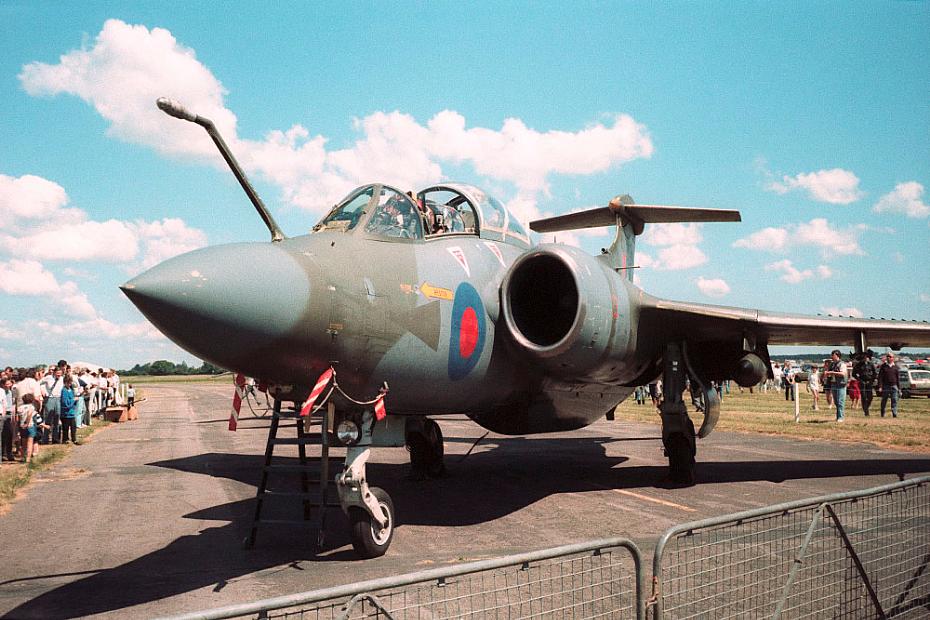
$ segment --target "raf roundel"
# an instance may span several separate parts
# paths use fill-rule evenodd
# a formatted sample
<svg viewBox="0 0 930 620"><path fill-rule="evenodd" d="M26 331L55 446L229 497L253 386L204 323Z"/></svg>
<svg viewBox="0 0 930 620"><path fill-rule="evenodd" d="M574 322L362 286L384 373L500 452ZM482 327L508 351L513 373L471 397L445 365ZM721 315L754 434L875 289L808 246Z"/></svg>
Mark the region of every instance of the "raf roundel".
<svg viewBox="0 0 930 620"><path fill-rule="evenodd" d="M471 284L463 281L456 290L453 303L449 349L448 374L450 379L455 380L462 379L470 373L480 359L484 344L486 327L485 311L479 294Z"/></svg>

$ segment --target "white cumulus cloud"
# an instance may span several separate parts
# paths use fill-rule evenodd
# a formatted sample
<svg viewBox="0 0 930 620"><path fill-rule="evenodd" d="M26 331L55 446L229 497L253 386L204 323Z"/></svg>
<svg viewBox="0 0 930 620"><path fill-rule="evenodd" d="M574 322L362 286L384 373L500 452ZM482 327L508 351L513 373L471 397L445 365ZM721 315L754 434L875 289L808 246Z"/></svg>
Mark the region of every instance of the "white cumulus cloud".
<svg viewBox="0 0 930 620"><path fill-rule="evenodd" d="M142 253L141 264L142 268L149 268L167 259L193 250L207 245L207 236L202 230L190 227L182 220L178 218L166 218L162 220L151 222L140 221L130 224L130 228L139 239L142 246Z"/></svg>
<svg viewBox="0 0 930 620"><path fill-rule="evenodd" d="M726 295L731 291L730 287L725 280L717 278L715 279L706 279L700 276L697 280L697 285L700 291L705 295L711 297L722 297Z"/></svg>
<svg viewBox="0 0 930 620"><path fill-rule="evenodd" d="M19 78L27 92L35 96L69 94L82 98L110 123L109 133L123 140L148 145L160 151L219 161L210 140L198 126L170 118L155 108L154 101L161 96L177 99L195 113L212 119L247 170L261 174L278 186L286 202L320 213L356 185L377 180L408 188L443 179L442 163L470 164L479 175L514 185L516 191L531 200L548 190L548 178L554 174L580 175L601 172L628 161L651 156L654 148L646 128L627 115L617 114L605 122L595 123L576 131L534 129L518 118L506 118L499 129L469 127L464 116L453 110L441 110L424 124L399 111L377 111L353 123L359 138L344 148L329 148L328 139L297 123L286 130L270 130L261 141L245 139L236 134L236 116L224 106L224 86L196 57L195 51L178 42L168 30L128 24L112 18L106 22L90 47L62 54L58 63L33 62L24 66Z"/></svg>
<svg viewBox="0 0 930 620"><path fill-rule="evenodd" d="M832 277L833 273L831 268L825 265L820 265L815 269L797 269L791 260L785 259L765 265L765 271L780 272L780 279L791 284L797 284L803 281L814 277L815 275L821 279L827 279Z"/></svg>
<svg viewBox="0 0 930 620"><path fill-rule="evenodd" d="M900 213L912 218L922 218L930 216L930 205L923 202L924 186L915 181L897 184L893 191L882 196L873 208L876 213Z"/></svg>
<svg viewBox="0 0 930 620"><path fill-rule="evenodd" d="M783 227L771 227L760 230L734 242L732 247L737 247L763 251L782 252L795 247L808 246L819 248L824 256L835 255L863 255L864 253L859 244L859 237L867 228L861 225L839 228L832 225L824 218L815 218L808 222L793 224Z"/></svg>
<svg viewBox="0 0 930 620"><path fill-rule="evenodd" d="M178 43L168 30L127 24L115 18L106 21L90 48L75 50L61 56L57 64L33 62L24 66L18 78L29 94L36 96L66 93L79 97L93 106L99 114L110 122L109 133L124 140L149 145L163 152L214 156L216 150L201 128L186 122L165 122L166 116L155 107L155 99L164 97L183 100L192 110L211 119L224 134L231 135L235 132L236 118L223 104L224 88L212 73L197 60L194 51Z"/></svg>
<svg viewBox="0 0 930 620"><path fill-rule="evenodd" d="M734 247L741 247L758 250L780 251L787 247L789 241L788 234L788 230L784 228L768 227L751 234L747 237L734 242Z"/></svg>
<svg viewBox="0 0 930 620"><path fill-rule="evenodd" d="M783 260L774 262L765 266L765 271L773 271L781 273L780 279L791 284L796 284L813 277L813 271L809 269L800 270L796 268L790 260L785 259Z"/></svg>
<svg viewBox="0 0 930 620"><path fill-rule="evenodd" d="M69 314L77 317L88 318L96 317L97 313L85 294L79 290L77 284L71 281L59 283L55 275L45 269L40 262L32 260L12 259L6 262L0 261L0 291L16 296L42 297L50 308L60 307Z"/></svg>
<svg viewBox="0 0 930 620"><path fill-rule="evenodd" d="M24 175L18 178L0 174L0 217L4 222L4 228L8 229L20 219L34 220L46 218L53 215L68 203L67 192L58 184L38 176L30 175Z"/></svg>
<svg viewBox="0 0 930 620"><path fill-rule="evenodd" d="M863 312L857 308L853 307L821 307L822 313L838 316L861 318L864 316Z"/></svg>
<svg viewBox="0 0 930 620"><path fill-rule="evenodd" d="M695 267L707 262L708 258L697 244L703 240L700 224L664 223L647 225L644 233L639 239L645 244L659 247L657 258L637 253L636 262L642 267L650 267L657 270L681 270Z"/></svg>
<svg viewBox="0 0 930 620"><path fill-rule="evenodd" d="M771 181L766 189L782 194L795 190L805 190L811 199L821 202L836 204L849 204L862 198L864 194L859 188L860 179L853 173L839 168L806 173L800 173L793 177L785 175L781 181Z"/></svg>
<svg viewBox="0 0 930 620"><path fill-rule="evenodd" d="M656 270L680 270L692 268L706 263L708 260L707 256L697 246L689 245L676 245L663 248L658 252L658 258L652 266Z"/></svg>
<svg viewBox="0 0 930 620"><path fill-rule="evenodd" d="M638 239L646 244L659 246L676 245L696 245L702 241L701 224L697 223L686 224L680 223L660 223L647 225L643 234Z"/></svg>

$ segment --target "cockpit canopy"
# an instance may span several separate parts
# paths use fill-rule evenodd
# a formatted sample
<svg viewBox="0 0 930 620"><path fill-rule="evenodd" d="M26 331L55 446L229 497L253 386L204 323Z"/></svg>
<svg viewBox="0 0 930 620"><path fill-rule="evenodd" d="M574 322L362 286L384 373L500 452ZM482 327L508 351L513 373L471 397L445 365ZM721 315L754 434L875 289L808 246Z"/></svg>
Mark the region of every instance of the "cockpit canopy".
<svg viewBox="0 0 930 620"><path fill-rule="evenodd" d="M313 232L325 231L350 233L399 240L430 240L452 235L474 235L486 239L506 242L524 248L529 247L529 237L521 224L499 201L478 188L465 184L451 183L430 186L413 195L383 184L373 184L357 188L341 201L313 228Z"/></svg>

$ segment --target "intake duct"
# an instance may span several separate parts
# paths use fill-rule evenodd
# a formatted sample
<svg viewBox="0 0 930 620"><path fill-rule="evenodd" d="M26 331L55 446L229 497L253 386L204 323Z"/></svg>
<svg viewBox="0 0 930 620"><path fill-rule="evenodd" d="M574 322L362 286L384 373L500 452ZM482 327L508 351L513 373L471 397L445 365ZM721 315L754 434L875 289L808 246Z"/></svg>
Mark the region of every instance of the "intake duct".
<svg viewBox="0 0 930 620"><path fill-rule="evenodd" d="M626 287L621 278L602 261L575 248L562 245L547 244L540 246L517 259L502 283L502 307L504 322L513 341L532 359L566 376L589 377L619 365L610 356L625 356L629 343L630 307Z"/></svg>

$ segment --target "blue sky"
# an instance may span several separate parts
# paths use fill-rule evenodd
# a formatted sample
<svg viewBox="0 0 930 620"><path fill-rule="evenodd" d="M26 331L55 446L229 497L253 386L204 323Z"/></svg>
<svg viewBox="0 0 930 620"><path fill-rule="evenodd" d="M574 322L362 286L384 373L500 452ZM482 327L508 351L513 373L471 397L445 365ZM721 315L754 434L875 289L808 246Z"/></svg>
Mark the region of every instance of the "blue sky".
<svg viewBox="0 0 930 620"><path fill-rule="evenodd" d="M218 15L197 2L61 3L5 1L0 4L0 102L0 218L0 363L24 364L63 358L123 366L160 358L194 360L155 332L116 288L135 273L173 254L207 244L266 239L267 233L230 174L219 164L205 133L155 111L154 97L167 95L216 120L287 234L307 231L327 205L360 183L377 181L420 186L439 179L465 180L487 188L525 219L605 204L614 194L630 193L640 202L741 209L743 223L655 227L638 241L638 281L650 293L677 299L804 313L829 312L930 320L930 84L930 2L698 3L363 3L339 5L228 3ZM557 239L596 252L607 237L572 234Z"/></svg>

